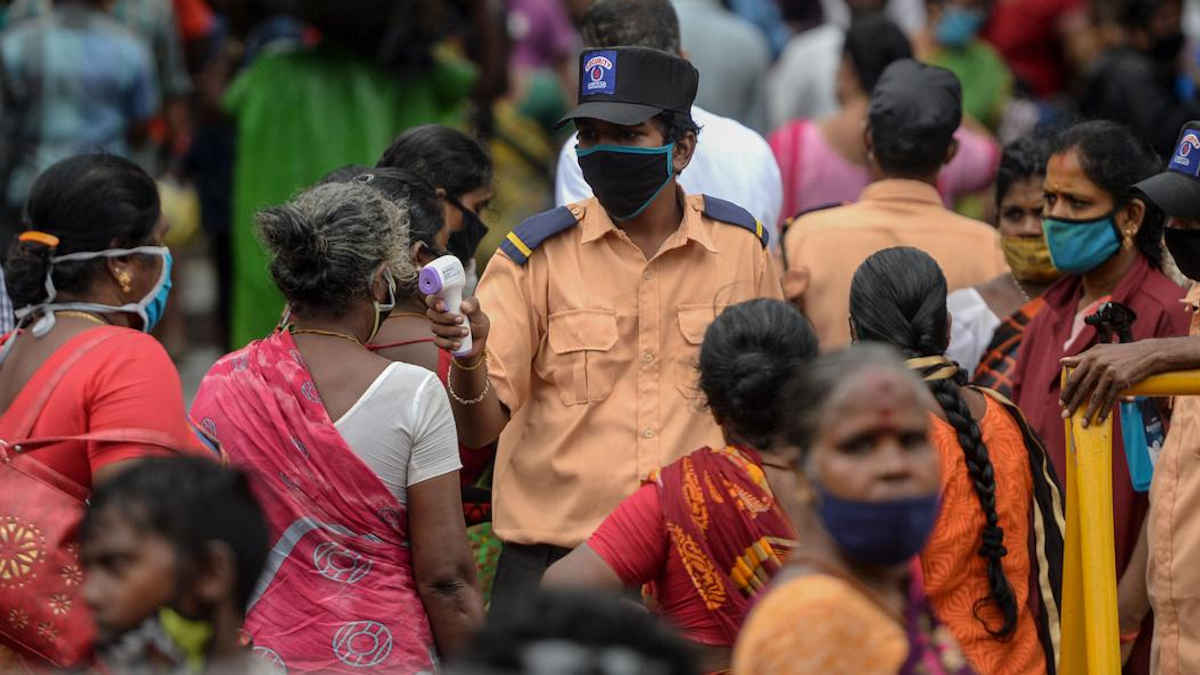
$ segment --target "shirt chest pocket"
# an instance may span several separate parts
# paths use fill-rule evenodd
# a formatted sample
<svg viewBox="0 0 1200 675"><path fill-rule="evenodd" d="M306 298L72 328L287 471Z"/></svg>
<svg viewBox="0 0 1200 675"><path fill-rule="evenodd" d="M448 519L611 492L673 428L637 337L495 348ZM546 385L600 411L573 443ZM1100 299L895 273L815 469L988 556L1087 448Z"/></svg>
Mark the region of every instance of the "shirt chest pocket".
<svg viewBox="0 0 1200 675"><path fill-rule="evenodd" d="M687 398L698 400L698 407L703 407L698 385L698 362L699 350L708 327L713 321L720 308L711 303L678 305L677 310L677 321L679 341L673 351L674 362L671 366L676 370L674 378L678 391Z"/></svg>
<svg viewBox="0 0 1200 675"><path fill-rule="evenodd" d="M604 400L611 393L619 365L612 350L618 339L617 317L614 311L605 309L573 309L553 313L548 318L548 342L550 353L544 361L545 372L541 373L542 377L554 383L564 405L578 405Z"/></svg>

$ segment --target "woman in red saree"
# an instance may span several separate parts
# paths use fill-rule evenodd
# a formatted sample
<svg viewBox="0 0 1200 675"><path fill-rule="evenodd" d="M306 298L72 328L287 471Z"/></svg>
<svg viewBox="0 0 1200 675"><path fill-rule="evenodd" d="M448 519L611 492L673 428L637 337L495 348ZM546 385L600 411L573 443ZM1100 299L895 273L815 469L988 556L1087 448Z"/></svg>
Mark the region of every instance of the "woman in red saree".
<svg viewBox="0 0 1200 675"><path fill-rule="evenodd" d="M787 544L794 538L788 517L775 494L792 486L787 460L770 452L778 421L775 402L791 370L816 355L816 338L808 322L798 310L783 301L760 299L733 305L722 312L706 331L699 357L700 387L717 422L722 426L728 446L718 449L702 448L651 474L644 486L620 504L587 541L547 570L543 583L547 586L585 586L618 589L645 586L658 611L676 625L690 641L705 647L705 667L713 672L729 668L731 648L754 599L781 567Z"/></svg>
<svg viewBox="0 0 1200 675"><path fill-rule="evenodd" d="M286 205L259 213L259 229L273 256L271 272L291 306L290 326L221 359L204 379L192 410L192 421L220 442L232 461L250 471L276 541L266 569L248 608L246 628L258 648L293 672L433 672L440 653L456 652L483 618L459 497L457 440L446 394L433 373L413 365L388 361L366 349L394 301L394 289L416 276L409 252L406 213L370 187L354 182L317 186Z"/></svg>

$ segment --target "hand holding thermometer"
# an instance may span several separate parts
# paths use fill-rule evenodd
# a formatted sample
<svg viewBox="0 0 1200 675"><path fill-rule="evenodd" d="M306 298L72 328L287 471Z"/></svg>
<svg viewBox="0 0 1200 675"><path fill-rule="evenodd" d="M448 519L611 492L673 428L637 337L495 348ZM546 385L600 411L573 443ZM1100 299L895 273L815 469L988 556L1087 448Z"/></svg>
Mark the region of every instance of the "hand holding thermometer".
<svg viewBox="0 0 1200 675"><path fill-rule="evenodd" d="M424 266L419 274L418 285L421 294L439 297L445 304L447 313L463 316L461 312L462 296L466 281L465 271L459 259L452 255L443 255ZM468 329L468 334L461 338L461 347L452 353L456 356L465 356L472 350L472 338ZM469 328L469 320L464 323Z"/></svg>

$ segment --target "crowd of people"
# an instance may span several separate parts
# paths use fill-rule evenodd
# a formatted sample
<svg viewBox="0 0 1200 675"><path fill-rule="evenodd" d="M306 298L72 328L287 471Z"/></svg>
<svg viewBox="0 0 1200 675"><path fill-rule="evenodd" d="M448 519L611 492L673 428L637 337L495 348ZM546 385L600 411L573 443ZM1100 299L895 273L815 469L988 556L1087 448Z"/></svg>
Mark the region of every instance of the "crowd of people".
<svg viewBox="0 0 1200 675"><path fill-rule="evenodd" d="M1124 396L1146 376L1200 367L1200 64L1181 0L890 0L669 0L347 1L347 7L278 0L12 0L0 31L0 239L0 671L148 673L710 673L1055 674L1061 670L1069 441L1063 418L1111 424L1114 564L1121 661L1126 674L1200 672L1200 615L1193 599L1200 552L1200 400ZM191 388L175 364L192 344L210 340L226 351ZM196 261L215 269L213 307L198 320L173 297L196 290Z"/></svg>

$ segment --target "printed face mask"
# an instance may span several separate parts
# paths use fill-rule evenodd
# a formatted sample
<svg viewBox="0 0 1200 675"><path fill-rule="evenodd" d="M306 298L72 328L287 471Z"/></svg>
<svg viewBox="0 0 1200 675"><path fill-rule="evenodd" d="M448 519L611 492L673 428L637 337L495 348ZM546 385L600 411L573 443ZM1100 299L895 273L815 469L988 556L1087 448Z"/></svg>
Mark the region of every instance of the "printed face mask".
<svg viewBox="0 0 1200 675"><path fill-rule="evenodd" d="M1001 238L1002 251L1014 277L1020 281L1035 283L1049 283L1059 278L1062 274L1053 264L1048 246L1043 236L1029 236L1005 235Z"/></svg>
<svg viewBox="0 0 1200 675"><path fill-rule="evenodd" d="M148 333L152 331L164 313L172 284L171 275L173 261L169 248L162 246L142 246L128 249L111 249L93 252L79 252L51 258L45 281L47 299L41 304L22 308L14 312L18 322L37 311L45 313L32 327L33 334L39 337L46 334L54 326L54 310L73 310L93 312L123 312L136 314L142 321L141 331ZM52 280L54 265L64 262L76 262L101 258L125 257L132 254L153 255L162 257L159 278L147 295L137 302L118 306L87 302L54 302L57 292Z"/></svg>
<svg viewBox="0 0 1200 675"><path fill-rule="evenodd" d="M1081 274L1092 270L1112 257L1120 248L1121 244L1114 218L1114 213L1092 220L1069 220L1049 218L1043 219L1043 231L1054 267L1066 273Z"/></svg>
<svg viewBox="0 0 1200 675"><path fill-rule="evenodd" d="M818 514L825 528L842 551L852 560L867 565L894 566L909 560L920 552L932 531L940 511L940 501L937 493L926 496L878 501L864 501L841 498L829 493L818 483L813 483L818 497Z"/></svg>
<svg viewBox="0 0 1200 675"><path fill-rule="evenodd" d="M598 145L588 149L582 149L577 146L576 151L583 176L604 209L615 222L633 219L642 213L674 176L673 161L673 143L667 145L652 148L612 145Z"/></svg>

